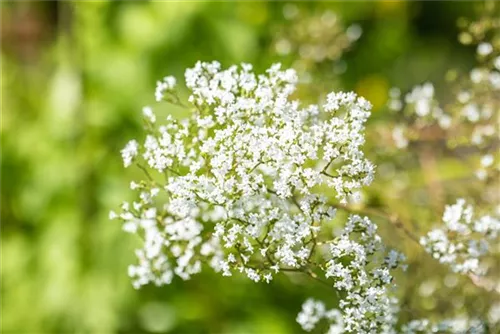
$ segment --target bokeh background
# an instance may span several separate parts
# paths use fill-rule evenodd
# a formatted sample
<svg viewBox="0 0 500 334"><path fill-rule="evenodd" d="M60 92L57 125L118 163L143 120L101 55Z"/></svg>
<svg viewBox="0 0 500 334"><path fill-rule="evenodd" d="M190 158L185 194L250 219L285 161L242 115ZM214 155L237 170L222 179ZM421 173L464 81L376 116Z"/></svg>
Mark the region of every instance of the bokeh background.
<svg viewBox="0 0 500 334"><path fill-rule="evenodd" d="M220 60L224 66L245 61L262 70L278 60L289 66L294 65L301 54L292 50L283 56L283 44L276 48L276 40L288 32L291 12L298 11L304 16L331 11L348 27L356 23L355 34L362 28L362 35L337 58L312 65L301 95L314 101L330 89L342 88L359 92L374 103L373 124L382 125L393 117L383 108L391 86L405 89L427 80L443 85L448 68L468 69L474 61L474 50L458 44L456 21L474 13L475 2L413 2L395 1L294 3L292 8L284 2L150 2L146 1L100 2L1 1L2 106L1 133L1 328L3 333L292 333L301 331L294 319L304 299L310 296L326 296L331 292L293 276L280 278L270 284L255 284L243 278L223 278L208 271L187 282L175 280L172 286L134 290L127 275L127 266L135 261L133 250L140 241L122 231L119 223L108 220L108 212L129 195L128 183L138 171L123 169L119 151L130 138L141 136L141 107L153 103L155 82L166 75L182 77L184 69L199 60ZM435 280L425 278L417 266L401 279L404 320L430 314L439 317L461 307L477 313L488 296L467 298L470 287L435 264L410 245L399 232L381 222L381 229L390 244L408 252L412 263L423 265L435 275ZM372 197L392 191L383 182L374 185ZM460 175L459 165L445 167L452 175ZM417 186L423 182L416 174L409 174ZM449 278L444 289L438 289L444 276ZM165 105L163 113L180 111ZM436 218L425 211L415 214ZM462 292L453 297L454 287Z"/></svg>

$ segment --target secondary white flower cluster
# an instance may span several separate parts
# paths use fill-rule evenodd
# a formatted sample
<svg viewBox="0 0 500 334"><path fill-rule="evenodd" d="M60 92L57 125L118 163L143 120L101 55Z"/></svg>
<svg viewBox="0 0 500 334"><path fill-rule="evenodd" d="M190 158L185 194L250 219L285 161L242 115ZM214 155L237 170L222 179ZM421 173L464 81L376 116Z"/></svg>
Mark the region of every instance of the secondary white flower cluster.
<svg viewBox="0 0 500 334"><path fill-rule="evenodd" d="M480 61L479 65L470 71L469 77L464 82L456 97L455 110L459 119L468 124L470 128L468 135L470 144L485 152L483 156L478 159L479 161L478 167L475 172L477 178L487 182L489 177L493 179L498 176L500 169L500 155L490 153L492 147L495 147L499 134L499 129L496 124L500 115L500 49L494 49L489 42L480 42L477 48L477 54Z"/></svg>
<svg viewBox="0 0 500 334"><path fill-rule="evenodd" d="M408 93L404 96L404 104L401 100L401 93L399 89L395 88L391 89L390 93L389 108L395 111L401 111L405 105L405 112L409 117L414 118L418 126L427 126L437 122L441 128L446 129L450 127L452 119L450 116L443 111L435 97L435 90L432 83L427 82L422 85L417 85Z"/></svg>
<svg viewBox="0 0 500 334"><path fill-rule="evenodd" d="M434 86L430 83L415 86L402 100L400 90L395 88L390 90L388 105L389 109L397 111L404 120L393 127L392 136L396 148L404 148L413 140L442 140L452 149L456 149L458 144L465 147L473 147L488 159L477 158L478 166L475 173L478 179L486 182L498 176L500 171L499 155L490 153L495 148L499 133L499 128L495 125L500 115L500 48L494 43L483 39L490 36L492 42L499 38L498 31L498 17L488 18L484 16L483 22L471 24L466 38L461 37L461 41L467 41L467 44L476 43L478 63L467 75L458 77L454 85L447 90L455 92L450 101L439 102L435 95ZM481 31L484 29L492 29L497 31Z"/></svg>
<svg viewBox="0 0 500 334"><path fill-rule="evenodd" d="M360 333L372 333L376 332L385 333L392 332L397 321L397 307L396 302L391 296L391 287L393 283L392 271L396 268L404 266L405 256L394 249L386 253L380 238L376 233L377 227L366 217L361 217L357 215L351 215L342 233L334 241L330 243L329 258L324 266L326 278L333 280L333 285L336 290L345 293L345 297L341 299L339 307L342 312L344 328L347 332Z"/></svg>
<svg viewBox="0 0 500 334"><path fill-rule="evenodd" d="M296 57L293 65L299 72L304 74L302 80L311 80L311 75L317 65L327 62L338 62L336 67L335 71L338 72L345 70L345 64L337 61L339 61L345 52L359 39L362 34L362 29L360 25L354 24L346 27L341 17L334 12L327 10L316 12L312 12L305 7L295 3L290 3L283 6L283 13L286 20L283 24L277 27L273 43L273 47L276 53L280 56L300 55Z"/></svg>
<svg viewBox="0 0 500 334"><path fill-rule="evenodd" d="M327 310L325 305L323 302L312 299L308 299L303 303L301 312L297 316L296 320L305 331L310 331L314 329L322 320L326 320L328 322L329 326L327 334L337 334L344 333L344 329L342 317L341 313L336 309Z"/></svg>
<svg viewBox="0 0 500 334"><path fill-rule="evenodd" d="M483 65L475 68L470 71L469 78L465 78L456 96L456 100L450 109L454 112L458 121L465 122L471 128L469 138L471 144L476 146L483 147L488 146L489 142L498 138L498 128L493 125L498 117L500 108L500 71L493 67Z"/></svg>
<svg viewBox="0 0 500 334"><path fill-rule="evenodd" d="M395 111L402 111L407 118L405 121L395 125L392 132L392 137L396 147L401 149L407 147L411 140L426 139L421 130L436 125L442 130L441 138L453 147L458 133L465 135L469 144L482 150L488 150L490 146L493 146L498 136L498 129L494 122L498 118L500 110L500 87L489 87L476 77L480 71L476 69L471 72L471 81L463 85L456 97L456 100L446 106L446 110L442 109L434 94L434 86L429 82L421 86L417 86L405 96L404 103L401 99L401 91L395 88L391 89L388 107ZM477 178L485 181L488 175L492 175L500 170L498 159L494 155L488 154L494 160L486 165L482 163L476 171ZM439 131L435 131L435 139L439 138ZM498 74L500 79L500 72L492 71Z"/></svg>
<svg viewBox="0 0 500 334"><path fill-rule="evenodd" d="M449 265L454 272L465 274L471 273L476 275L483 274L480 264L480 258L488 252L490 242L498 237L500 230L500 220L491 216L487 215L477 218L474 217L474 211L472 205L467 205L464 199L458 199L456 203L452 205L446 206L443 217L444 226L430 231L426 236L421 238L420 243L424 246L425 250L442 263Z"/></svg>
<svg viewBox="0 0 500 334"><path fill-rule="evenodd" d="M459 317L457 318L444 320L437 323L433 323L427 319L413 320L403 326L400 333L407 334L425 334L438 333L461 334L484 334L488 332L484 322L476 319L469 319L466 317Z"/></svg>
<svg viewBox="0 0 500 334"><path fill-rule="evenodd" d="M340 17L333 12L328 10L312 14L307 12L304 8L300 8L295 4L288 4L284 6L283 12L285 19L292 22L287 24L280 29L274 46L278 54L285 55L295 51L299 53L302 60L310 60L316 62L321 62L327 60L337 60L349 46L361 36L362 30L360 26L356 25L352 25L346 28Z"/></svg>

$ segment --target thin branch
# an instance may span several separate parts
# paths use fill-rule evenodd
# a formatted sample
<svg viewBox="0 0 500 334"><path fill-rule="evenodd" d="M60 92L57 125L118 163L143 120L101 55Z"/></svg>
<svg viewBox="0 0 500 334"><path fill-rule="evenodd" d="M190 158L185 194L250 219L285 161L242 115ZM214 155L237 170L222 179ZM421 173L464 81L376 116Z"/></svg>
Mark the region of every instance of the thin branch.
<svg viewBox="0 0 500 334"><path fill-rule="evenodd" d="M138 163L137 164L138 168L140 168L145 174L149 181L153 183L155 182L153 178L148 171L147 168L145 168L142 164Z"/></svg>
<svg viewBox="0 0 500 334"><path fill-rule="evenodd" d="M419 237L409 230L399 217L395 214L389 214L381 210L376 209L372 208L353 208L348 206L331 203L328 204L333 207L354 214L368 215L375 216L385 219L393 225L400 230L409 238L413 241L420 245Z"/></svg>

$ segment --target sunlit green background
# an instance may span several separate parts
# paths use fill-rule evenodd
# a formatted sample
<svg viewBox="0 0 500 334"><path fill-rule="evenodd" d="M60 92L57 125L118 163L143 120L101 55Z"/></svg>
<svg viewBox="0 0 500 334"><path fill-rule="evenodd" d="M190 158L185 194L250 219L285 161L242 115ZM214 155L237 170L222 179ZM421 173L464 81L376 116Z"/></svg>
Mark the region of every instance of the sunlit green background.
<svg viewBox="0 0 500 334"><path fill-rule="evenodd" d="M1 324L3 333L292 333L301 331L294 318L307 296L327 297L330 291L293 276L281 278L269 284L255 284L243 278L223 278L208 271L187 282L176 281L170 286L134 290L127 275L127 265L135 261L132 250L140 244L135 237L122 232L120 224L108 220L108 212L128 196L128 183L138 171L123 169L119 151L130 138L139 136L141 128L140 107L154 102L155 81L170 73L181 78L184 70L199 60L219 60L225 66L242 61L253 63L259 71L277 60L290 65L297 56L279 57L272 47L273 36L286 22L283 17L283 2L49 2L2 2L2 96L1 295ZM404 88L428 80L441 82L448 67L468 68L474 59L474 51L458 45L456 19L473 12L473 2L372 2L295 3L298 9L311 12L332 9L348 24L357 23L363 28L363 35L342 58L348 68L332 82L323 82L326 88L339 87L355 90L372 101L375 109L372 122L382 122L390 117L383 108L389 88L394 85ZM412 310L402 312L407 320L428 313L446 313L449 304L424 301L418 290L422 280L417 269L409 269L414 281L404 284L403 303ZM402 246L401 235L387 228L390 244L412 251L410 246ZM333 71L334 64L322 64L322 72ZM164 114L178 111L160 107ZM447 271L437 268L439 275Z"/></svg>

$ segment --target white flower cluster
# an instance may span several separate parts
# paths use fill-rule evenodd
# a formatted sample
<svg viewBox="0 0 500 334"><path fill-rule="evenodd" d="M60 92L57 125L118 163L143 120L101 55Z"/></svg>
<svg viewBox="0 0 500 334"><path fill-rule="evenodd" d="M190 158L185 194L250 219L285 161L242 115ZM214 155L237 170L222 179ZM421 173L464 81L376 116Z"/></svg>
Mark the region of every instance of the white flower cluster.
<svg viewBox="0 0 500 334"><path fill-rule="evenodd" d="M388 107L395 111L400 111L405 107L404 111L410 118L417 116L415 120L410 120L408 124L401 123L394 126L392 132L392 138L395 145L399 150L408 147L411 129L415 126L413 131L436 124L444 131L463 131L451 125L466 124L470 127L467 131L471 145L486 149L493 144L498 136L498 128L494 124L493 120L497 118L500 110L500 98L487 88L477 88L463 89L457 94L455 103L448 108L457 112L452 114L444 111L440 108L434 96L434 88L429 82L421 86L417 86L405 96L405 105L400 98L401 92L397 89L391 89ZM485 154L481 159L481 163L475 174L479 180L487 180L488 176L495 176L500 169L497 158L492 154ZM418 132L412 136L418 139Z"/></svg>
<svg viewBox="0 0 500 334"><path fill-rule="evenodd" d="M489 173L492 173L494 168L500 168L497 166L495 166L495 159L493 155L491 154L486 154L480 158L479 168L477 169L475 173L478 179L483 180L487 178Z"/></svg>
<svg viewBox="0 0 500 334"><path fill-rule="evenodd" d="M392 137L396 147L400 149L407 147L409 143L409 139L418 140L424 136L424 128L438 127L432 130L435 135L445 140L451 149L457 147L457 137L460 136L460 144L477 147L483 155L494 158L491 163L483 164L475 171L477 178L484 181L497 176L500 169L497 155L488 154L495 145L499 135L498 128L495 124L498 120L500 109L500 50L489 41L477 41L477 54L479 63L470 72L467 76L460 78L455 86L449 89L456 92L452 101L445 103L439 103L436 98L434 87L431 83L415 86L402 100L400 90L396 88L390 89L388 105L389 109L400 112L407 118L393 127ZM484 23L484 27L493 27L493 24ZM480 34L482 39L490 34ZM446 107L441 109L440 104Z"/></svg>
<svg viewBox="0 0 500 334"><path fill-rule="evenodd" d="M494 122L498 115L500 107L500 100L498 97L500 90L500 72L485 67L473 68L470 74L470 82L457 93L455 110L457 110L456 117L470 124L472 128L470 137L470 141L473 145L480 146L485 146L489 141L494 140L498 135L498 129L494 126Z"/></svg>
<svg viewBox="0 0 500 334"><path fill-rule="evenodd" d="M470 87L463 88L457 93L455 101L444 110L440 106L434 95L434 86L430 83L415 86L406 96L403 103L400 90L395 88L391 89L388 104L389 109L399 112L403 111L408 118L405 123L398 124L394 127L392 135L397 148L405 148L408 143L407 133L413 128L414 131L425 127L436 125L444 131L464 131L457 129L465 124L469 124L469 142L475 146L484 147L498 136L498 130L493 121L498 117L500 106L500 100L498 96L499 86L485 86L483 78L488 69L483 68L471 70L471 78ZM500 72L493 71L493 76L498 75L500 85Z"/></svg>
<svg viewBox="0 0 500 334"><path fill-rule="evenodd" d="M312 242L323 220L332 220L335 210L325 204L327 199L315 194L315 188L323 185L332 188L341 202L358 197L357 193L361 187L370 183L375 169L362 152L364 123L369 115L370 103L352 93L331 93L322 108L316 105L301 108L298 102L289 100L289 95L294 91L297 78L293 70L281 71L279 65L272 66L265 75L255 75L250 65L234 66L222 71L219 63L198 63L195 67L186 71L186 84L192 93L188 100L196 107L191 117L180 122L169 117L164 125L155 126L156 117L150 107L144 108L143 113L151 127L142 146L132 139L121 152L126 168L135 162L148 173L149 180L141 182L139 201L124 206L123 212L119 216L133 233L140 229L145 238L145 249L137 254L144 270L136 268L132 271L140 283L170 281L161 277L171 277L173 272L185 279L198 270L200 258L208 258L212 267L228 276L235 269L245 272L252 280L271 280L271 272L279 272L279 266L298 268L304 265L311 254ZM156 92L166 87L171 90L175 81L167 77ZM151 176L155 171L164 175L165 184L154 181ZM254 268L253 264L266 259L267 270ZM166 196L163 203L157 203L155 199L158 192ZM206 225L212 227L201 236ZM169 263L170 259L177 259L177 265ZM169 251L169 257L162 257Z"/></svg>
<svg viewBox="0 0 500 334"><path fill-rule="evenodd" d="M392 138L394 142L396 147L399 149L406 148L410 142L405 134L405 127L400 125L398 125L393 128L392 134Z"/></svg>
<svg viewBox="0 0 500 334"><path fill-rule="evenodd" d="M412 91L408 93L405 97L405 102L408 104L414 105L415 112L418 116L422 117L427 115L434 111L435 107L433 102L434 98L434 86L430 83L426 83L423 85L414 87Z"/></svg>
<svg viewBox="0 0 500 334"><path fill-rule="evenodd" d="M390 332L397 321L395 300L390 297L393 278L391 274L392 269L404 266L405 256L394 250L385 253L384 247L379 236L376 234L377 226L366 217L361 217L357 215L351 215L341 235L330 244L330 257L325 266L325 277L333 279L335 289L346 293L339 305L344 317L343 322L346 331L355 333Z"/></svg>
<svg viewBox="0 0 500 334"><path fill-rule="evenodd" d="M488 86L492 89L497 91L500 90L500 49L495 49L491 43L487 41L483 41L478 44L476 52L478 57L482 62L486 62L487 66L483 66L473 69L470 74L470 78L473 83L477 84L482 83Z"/></svg>
<svg viewBox="0 0 500 334"><path fill-rule="evenodd" d="M437 323L433 323L427 319L413 320L403 326L400 333L407 334L425 334L438 333L461 334L484 334L488 332L484 322L476 319L469 319L465 317L461 317L454 319L449 319L441 321Z"/></svg>
<svg viewBox="0 0 500 334"><path fill-rule="evenodd" d="M140 190L139 199L130 205L127 201L121 207L122 213L118 215L114 212L110 212L110 219L118 218L124 221L123 229L127 232L139 234L143 239L144 244L142 249L136 250L136 255L139 261L139 265L130 265L128 271L130 277L134 279L133 283L134 287L138 288L151 282L159 286L171 283L174 274L184 279L189 279L192 275L201 271L201 263L199 258L195 256L199 252L201 241L200 234L203 228L201 224L189 216L182 218L164 214L159 214L155 206L155 200L161 189L154 187L149 189L145 182L138 184L132 181L131 188Z"/></svg>
<svg viewBox="0 0 500 334"><path fill-rule="evenodd" d="M320 321L325 320L328 322L329 326L327 334L337 334L344 333L343 321L341 313L336 309L327 310L325 305L320 301L312 299L308 299L303 303L301 312L297 316L296 320L305 331L310 331L314 329Z"/></svg>
<svg viewBox="0 0 500 334"><path fill-rule="evenodd" d="M482 42L478 44L477 51L478 56L482 63L477 67L471 70L467 81L457 94L456 99L456 107L458 118L468 123L471 128L469 141L474 146L486 151L489 146L494 146L499 136L498 126L495 125L498 119L500 111L500 50L495 50L489 42ZM487 180L488 176L497 176L500 169L498 158L491 154L485 154L480 160L480 165L475 174L479 180ZM490 59L489 63L484 61Z"/></svg>
<svg viewBox="0 0 500 334"><path fill-rule="evenodd" d="M301 54L296 63L300 68L310 66L309 62L316 63L320 63L326 61L337 61L352 44L362 36L362 27L356 24L345 27L340 17L335 13L329 10L322 11L317 13L308 12L305 8L301 8L295 4L286 4L283 9L283 13L285 18L288 22L279 28L275 37L274 47L278 55L288 55L292 53Z"/></svg>
<svg viewBox="0 0 500 334"><path fill-rule="evenodd" d="M300 322L309 329L314 323L306 314L335 321L330 332L340 331L340 325L353 332L370 332L392 328L395 322L393 301L389 297L392 278L390 271L399 266L404 257L393 251L386 256L375 226L366 218L350 216L343 233L332 242L319 242L321 228L335 217L336 209L319 191L327 187L341 204L358 199L360 189L372 181L375 167L364 157L362 149L364 142L364 125L371 107L366 100L351 93L330 93L322 106L312 105L304 107L288 98L294 91L297 78L293 70L282 70L275 64L262 75L253 74L251 65L232 66L224 71L218 62L198 63L185 73L186 84L191 93L188 100L193 106L192 116L179 122L168 116L165 123L157 125L152 108L146 107L143 111L148 133L142 145L133 139L122 151L125 167L135 164L145 172L147 179L130 184L138 195L135 201L123 204L121 213L110 216L123 220L125 231L141 235L144 246L135 252L140 262L128 269L136 287L151 283L159 285L170 283L175 275L187 280L206 264L226 277L240 272L255 282L270 282L279 271L309 272L322 269L335 289L347 295L342 299L337 312L327 311L315 304L304 309ZM326 261L319 252L320 244L330 246Z"/></svg>
<svg viewBox="0 0 500 334"><path fill-rule="evenodd" d="M419 126L423 126L431 124L437 121L441 128L446 129L450 127L452 119L449 115L445 113L439 105L435 97L435 90L432 83L427 82L422 85L415 86L410 92L405 95L404 104L401 100L401 93L399 89L395 88L391 89L388 105L391 110L400 111L406 106L405 112L412 117L416 117L416 120Z"/></svg>
<svg viewBox="0 0 500 334"><path fill-rule="evenodd" d="M472 205L467 205L464 199L458 199L456 204L446 206L443 216L444 227L437 228L429 232L426 236L421 238L420 243L424 246L425 250L442 263L449 265L454 272L465 274L471 273L476 275L483 274L480 264L480 258L487 253L491 241L498 237L500 230L500 220L491 216L487 215L478 218L474 218L474 211Z"/></svg>

